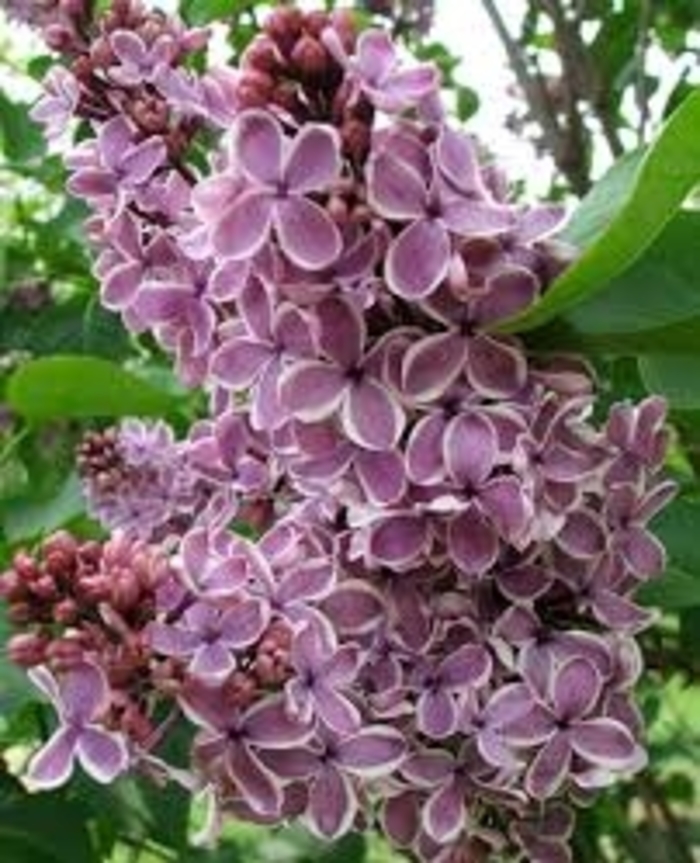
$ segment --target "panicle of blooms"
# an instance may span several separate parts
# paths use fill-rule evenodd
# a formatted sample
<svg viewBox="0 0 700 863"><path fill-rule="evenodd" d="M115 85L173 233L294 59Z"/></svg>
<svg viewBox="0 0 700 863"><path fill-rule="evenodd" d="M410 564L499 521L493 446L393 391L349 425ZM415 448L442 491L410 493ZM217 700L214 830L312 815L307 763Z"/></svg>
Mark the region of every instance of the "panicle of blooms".
<svg viewBox="0 0 700 863"><path fill-rule="evenodd" d="M107 529L120 532L131 538L159 542L190 527L196 519L205 499L206 487L189 468L183 447L175 442L171 428L162 421L150 423L127 418L119 426L85 434L78 448L76 461L89 511Z"/></svg>
<svg viewBox="0 0 700 863"><path fill-rule="evenodd" d="M161 593L172 593L173 574L168 558L155 547L116 533L107 542L78 541L63 531L46 539L33 557L23 551L16 554L9 569L0 576L0 593L7 605L9 619L23 630L8 641L9 658L31 671L30 676L57 707L62 724L60 731L34 761L29 775L33 783L46 787L60 785L69 777L75 757L90 774L106 783L127 768L132 759L131 753L146 745L155 731L155 713L175 671L170 661L157 662L150 649L147 627L154 617ZM76 735L83 726L90 731L80 744Z"/></svg>
<svg viewBox="0 0 700 863"><path fill-rule="evenodd" d="M156 709L165 699L194 729L191 783L208 790L215 812L265 823L299 819L318 835L331 839L376 824L397 847L424 861L488 860L568 861L575 803L644 766L643 723L634 704L634 687L642 669L635 637L654 617L635 602L635 590L664 569L664 549L648 528L675 491L663 478L665 406L661 398L615 406L603 426L593 421L595 378L579 357L539 355L535 345L499 332L499 324L537 302L572 256L553 237L563 218L557 206L527 206L516 201L478 143L453 125L440 103L439 75L433 66L407 58L382 30L357 31L349 14L275 8L235 69L194 74L181 63L202 38L159 15L121 1L93 26L91 46L53 76L37 112L52 134L70 112L90 119L94 134L67 156L70 190L90 206L102 300L136 332L149 331L171 356L182 379L209 395L209 412L177 443L164 425L127 424L87 439L79 463L93 511L107 526L128 532L103 546L77 544L55 573L44 548L37 562L22 555L2 581L13 620L27 629L11 645L23 665L49 667L64 738L66 723L74 730L62 749L63 777L76 759L100 778L84 734L120 730L130 739L129 763L168 772L154 747L167 730L124 732L122 718L100 712L104 685L154 730ZM198 129L219 135L206 170L188 149ZM69 691L85 676L97 694L77 719ZM123 626L127 671L117 675L112 653L123 649L99 633ZM166 572L144 600L143 566ZM129 662L142 674L135 696Z"/></svg>

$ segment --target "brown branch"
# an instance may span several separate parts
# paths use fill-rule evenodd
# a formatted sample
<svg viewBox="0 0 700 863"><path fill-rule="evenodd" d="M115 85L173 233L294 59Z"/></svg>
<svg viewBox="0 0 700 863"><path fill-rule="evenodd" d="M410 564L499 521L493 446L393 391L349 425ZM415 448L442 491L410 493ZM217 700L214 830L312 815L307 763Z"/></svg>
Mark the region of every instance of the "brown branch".
<svg viewBox="0 0 700 863"><path fill-rule="evenodd" d="M503 46L515 76L528 104L531 115L543 132L546 146L551 154L558 169L566 178L574 192L579 195L585 194L590 186L587 154L588 150L585 134L585 127L580 117L567 110L565 123L558 116L557 108L547 89L545 82L536 63L528 57L522 45L512 37L497 7L495 0L482 0L482 4Z"/></svg>
<svg viewBox="0 0 700 863"><path fill-rule="evenodd" d="M576 19L567 17L566 11L559 0L538 0L552 21L558 53L562 63L563 79L576 101L581 100L588 102L601 128L612 157L617 158L624 153L624 147L619 135L614 115L610 111L610 102L609 95L593 62L588 49L582 38L579 23ZM583 123L583 119L577 108L578 122Z"/></svg>

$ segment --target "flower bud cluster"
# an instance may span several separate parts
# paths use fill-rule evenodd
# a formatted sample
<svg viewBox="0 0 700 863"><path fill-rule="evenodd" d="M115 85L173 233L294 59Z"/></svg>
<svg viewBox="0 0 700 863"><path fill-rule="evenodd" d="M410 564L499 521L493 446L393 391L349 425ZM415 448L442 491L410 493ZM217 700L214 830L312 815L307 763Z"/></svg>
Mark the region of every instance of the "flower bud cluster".
<svg viewBox="0 0 700 863"><path fill-rule="evenodd" d="M139 742L145 742L153 732L151 717L158 688L148 679L165 680L169 673L168 663L154 663L145 628L155 615L157 592L170 578L169 562L156 549L116 534L108 542L78 541L63 531L46 539L34 557L22 551L16 554L11 567L0 576L0 593L7 606L9 619L22 631L10 638L7 648L11 660L28 669L42 667L61 677L86 664L99 668L111 707L103 712L102 721L105 726Z"/></svg>
<svg viewBox="0 0 700 863"><path fill-rule="evenodd" d="M336 838L356 826L377 824L395 845L423 860L489 859L491 854L537 861L568 860L574 804L643 766L642 727L632 694L642 666L635 638L652 617L634 602L635 589L664 568L664 550L647 525L674 492L661 475L666 445L665 406L659 398L614 406L602 425L592 420L596 380L583 359L538 354L535 345L499 331L500 324L537 302L571 255L552 239L563 218L559 207L521 205L473 139L452 125L441 103L437 69L405 59L389 37L375 28L357 34L348 15L275 10L234 71L186 72L159 36L144 36L146 13L124 18L96 29L101 98L110 111L91 113L94 135L69 155L70 191L89 203L102 300L136 332L149 331L172 357L183 381L206 390L209 411L178 444L163 425L132 424L85 440L79 462L93 510L107 525L167 543L174 576L139 606L139 645L151 669L142 689L166 695L196 730L192 754L193 781L208 788L218 811L270 824L298 817L321 837ZM221 136L205 170L190 164L167 130L140 124L124 94L148 93L165 103L170 121L207 125ZM75 679L91 678L96 693L114 685L109 662L96 650L61 670L52 690L68 699ZM132 593L112 593L96 609L108 627L131 607ZM56 96L56 72L35 114L47 119ZM231 519L253 523L258 539L246 539L231 530ZM31 603L12 589L7 590L17 622ZM115 750L103 772L87 759L93 774L112 777L117 763ZM97 705L83 721L105 731ZM52 666L29 642L23 655ZM43 613L56 619L53 598Z"/></svg>
<svg viewBox="0 0 700 863"><path fill-rule="evenodd" d="M206 493L203 483L189 468L181 446L175 442L171 429L162 422L149 425L134 419L127 419L118 426L86 434L78 447L76 462L90 514L109 530L122 532L126 536L152 542L161 542L171 535L185 530L194 522L196 512L202 507Z"/></svg>

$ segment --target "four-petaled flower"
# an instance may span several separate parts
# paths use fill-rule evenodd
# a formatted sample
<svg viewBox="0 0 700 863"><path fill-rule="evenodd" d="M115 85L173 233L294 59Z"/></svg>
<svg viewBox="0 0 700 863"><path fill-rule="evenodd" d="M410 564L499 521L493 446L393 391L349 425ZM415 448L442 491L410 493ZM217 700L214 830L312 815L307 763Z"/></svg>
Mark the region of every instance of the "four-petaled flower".
<svg viewBox="0 0 700 863"><path fill-rule="evenodd" d="M249 110L239 115L234 133L233 152L235 162L251 184L235 200L216 225L212 236L214 247L222 256L240 260L252 257L263 247L273 228L280 247L293 263L308 270L317 270L329 266L342 252L342 239L338 228L325 210L307 196L314 192L328 192L340 175L340 147L337 134L331 126L316 124L306 124L291 142L286 138L278 121L270 114L261 110Z"/></svg>
<svg viewBox="0 0 700 863"><path fill-rule="evenodd" d="M98 666L83 661L64 673L57 679L45 666L37 667L29 672L31 680L52 702L59 716L60 725L51 737L31 759L27 773L27 779L33 787L48 789L57 787L65 783L71 775L76 759L91 777L102 783L110 783L130 766L130 756L124 737L119 733L105 730L99 722L109 707L110 688L103 672Z"/></svg>

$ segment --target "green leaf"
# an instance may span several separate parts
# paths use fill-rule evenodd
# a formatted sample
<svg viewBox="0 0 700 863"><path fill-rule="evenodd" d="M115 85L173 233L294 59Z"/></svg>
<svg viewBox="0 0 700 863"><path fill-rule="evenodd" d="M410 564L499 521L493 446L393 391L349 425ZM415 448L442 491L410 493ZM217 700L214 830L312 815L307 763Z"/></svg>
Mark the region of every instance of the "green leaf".
<svg viewBox="0 0 700 863"><path fill-rule="evenodd" d="M52 532L65 525L83 513L85 508L79 480L76 474L70 474L55 496L45 501L33 499L18 499L4 502L0 509L0 519L7 541L13 544L18 542L28 540Z"/></svg>
<svg viewBox="0 0 700 863"><path fill-rule="evenodd" d="M665 611L671 611L700 606L700 573L694 575L679 569L669 568L661 578L643 585L637 593L637 599L645 605L657 607Z"/></svg>
<svg viewBox="0 0 700 863"><path fill-rule="evenodd" d="M605 230L620 210L620 202L624 200L633 183L646 150L640 149L623 155L593 187L580 203L569 219L561 233L561 238L580 249L587 249Z"/></svg>
<svg viewBox="0 0 700 863"><path fill-rule="evenodd" d="M692 316L700 316L700 269L698 265L698 243L700 236L700 213L690 211L679 213L666 225L661 233L639 258L603 291L565 314L565 320L578 332L586 335L599 334L621 334L664 327ZM646 340L648 350L654 350L654 338L651 332Z"/></svg>
<svg viewBox="0 0 700 863"><path fill-rule="evenodd" d="M675 498L653 521L653 531L665 545L668 553L671 567L695 573L700 580L700 544L697 539L700 532L700 500L685 496Z"/></svg>
<svg viewBox="0 0 700 863"><path fill-rule="evenodd" d="M41 154L44 149L44 141L38 127L30 120L29 115L30 105L23 103L14 103L0 89L0 147L10 161L24 162Z"/></svg>
<svg viewBox="0 0 700 863"><path fill-rule="evenodd" d="M456 110L457 116L460 122L465 122L478 111L480 102L478 94L472 89L463 85L455 85L456 103Z"/></svg>
<svg viewBox="0 0 700 863"><path fill-rule="evenodd" d="M640 357L639 362L640 373L647 389L651 392L663 394L668 400L671 407L676 410L700 410L700 353L688 354L668 354L653 354Z"/></svg>
<svg viewBox="0 0 700 863"><path fill-rule="evenodd" d="M27 861L42 863L46 860L56 863L98 863L99 859L92 844L84 806L79 801L69 798L65 790L41 794L28 794L16 780L7 774L0 774L0 846L3 850L3 859L14 862L16 858L6 854L8 840L12 839L12 847L28 846L36 854L25 857Z"/></svg>
<svg viewBox="0 0 700 863"><path fill-rule="evenodd" d="M672 116L641 162L632 187L620 202L619 211L606 230L581 257L558 278L543 297L532 309L504 324L501 328L507 331L529 330L537 327L606 287L638 258L659 234L700 179L700 89L696 89Z"/></svg>
<svg viewBox="0 0 700 863"><path fill-rule="evenodd" d="M111 362L93 357L65 356L36 359L24 365L13 374L7 386L7 402L15 412L31 420L84 417L162 416L177 406L177 400L170 394L158 389Z"/></svg>
<svg viewBox="0 0 700 863"><path fill-rule="evenodd" d="M248 0L185 0L181 5L181 12L188 22L195 25L204 25L217 20L229 20L245 8L252 4Z"/></svg>

